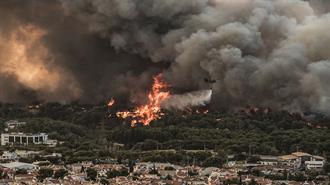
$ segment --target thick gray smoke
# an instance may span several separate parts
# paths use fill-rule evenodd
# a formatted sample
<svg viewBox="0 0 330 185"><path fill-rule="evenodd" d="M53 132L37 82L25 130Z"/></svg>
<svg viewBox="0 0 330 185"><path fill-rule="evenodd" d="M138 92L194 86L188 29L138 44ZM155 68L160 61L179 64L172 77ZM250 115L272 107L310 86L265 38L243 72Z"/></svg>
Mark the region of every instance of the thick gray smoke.
<svg viewBox="0 0 330 185"><path fill-rule="evenodd" d="M95 102L115 95L133 94L136 100L140 100L140 94L150 87L153 75L163 71L167 80L176 92L201 91L212 88L212 105L228 108L247 106L261 106L298 111L312 110L330 112L330 54L327 50L330 46L330 17L328 1L322 0L305 1L301 0L65 0L51 1L29 0L1 0L0 5L0 101L18 101L38 99L67 102L76 99Z"/></svg>
<svg viewBox="0 0 330 185"><path fill-rule="evenodd" d="M297 111L304 110L330 111L330 54L327 50L330 46L330 16L325 9L321 11L315 7L326 7L325 2L314 0L311 5L308 1L296 0L173 0L61 0L67 12L71 15L75 15L88 24L91 32L98 33L104 38L109 39L112 47L119 51L125 52L136 53L155 62L171 62L171 66L165 72L167 78L173 86L183 90L192 90L205 89L209 86L204 79L217 80L213 85L213 103L225 107L236 107L248 105L257 106L267 106Z"/></svg>
<svg viewBox="0 0 330 185"><path fill-rule="evenodd" d="M183 110L188 107L204 106L209 103L210 103L212 95L212 90L199 90L201 91L196 91L183 94L179 95L173 95L168 98L162 105L163 108L168 109L174 109Z"/></svg>
<svg viewBox="0 0 330 185"><path fill-rule="evenodd" d="M66 103L75 100L81 100L85 102L89 102L98 103L118 94L123 96L131 91L141 91L141 89L147 89L147 84L151 84L153 74L158 72L162 65L152 63L148 60L137 55L116 52L111 46L107 40L101 38L99 34L90 32L87 25L82 21L73 16L69 16L65 13L60 1L20 0L0 0L0 102L7 102L57 101Z"/></svg>

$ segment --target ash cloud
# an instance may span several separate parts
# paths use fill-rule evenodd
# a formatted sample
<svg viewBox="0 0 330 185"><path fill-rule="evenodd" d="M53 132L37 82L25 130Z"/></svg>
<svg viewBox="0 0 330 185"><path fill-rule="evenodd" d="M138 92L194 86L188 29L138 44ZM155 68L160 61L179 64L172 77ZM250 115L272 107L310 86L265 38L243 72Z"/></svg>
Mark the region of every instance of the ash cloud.
<svg viewBox="0 0 330 185"><path fill-rule="evenodd" d="M330 25L329 3L321 0L304 1L300 0L179 0L70 0L48 1L27 0L23 2L18 0L5 0L0 2L0 37L7 38L19 25L31 24L47 32L39 41L47 50L48 54L42 64L49 73L61 74L61 79L52 92L45 88L36 88L19 80L16 74L0 74L1 79L6 79L0 85L1 89L8 89L0 95L1 100L11 100L30 99L31 95L39 99L62 101L77 99L89 101L98 101L111 96L127 94L137 99L150 87L152 75L162 71L173 89L180 92L201 91L212 88L212 105L225 108L233 108L245 106L260 106L297 111L313 110L330 113L330 91L328 83L330 79L330 55L327 49L330 45L330 37L328 32ZM17 93L23 90L29 92L27 98ZM205 78L217 83L206 83ZM1 61L0 66L7 62Z"/></svg>
<svg viewBox="0 0 330 185"><path fill-rule="evenodd" d="M64 103L68 103L75 100L80 100L84 102L94 102L103 101L110 97L125 93L129 96L129 88L124 87L126 81L133 79L138 80L135 83L135 90L143 92L149 82L145 76L152 77L152 74L158 72L163 64L158 65L150 62L150 61L135 54L120 53L112 49L108 41L104 39L98 34L89 31L85 22L78 19L76 17L65 14L62 4L58 1L51 1L29 0L25 1L17 0L5 0L0 2L0 80L0 101L7 102L58 101ZM32 40L30 38L39 33L37 32L43 32L39 36ZM23 52L19 49L17 47L23 47Z"/></svg>
<svg viewBox="0 0 330 185"><path fill-rule="evenodd" d="M89 25L89 30L100 35L111 43L111 47L121 52L136 53L157 63L162 62L171 62L170 68L165 70L165 74L171 85L180 89L193 90L205 89L209 85L202 79L207 78L218 81L212 85L213 91L212 103L222 107L238 107L247 105L256 106L267 106L294 111L304 111L309 110L329 112L330 92L328 83L330 67L329 54L327 49L330 45L329 27L330 15L326 9L322 10L318 7L326 7L328 3L317 0L311 2L299 0L278 0L274 1L262 0L147 0L61 0L66 11L70 14L78 17Z"/></svg>

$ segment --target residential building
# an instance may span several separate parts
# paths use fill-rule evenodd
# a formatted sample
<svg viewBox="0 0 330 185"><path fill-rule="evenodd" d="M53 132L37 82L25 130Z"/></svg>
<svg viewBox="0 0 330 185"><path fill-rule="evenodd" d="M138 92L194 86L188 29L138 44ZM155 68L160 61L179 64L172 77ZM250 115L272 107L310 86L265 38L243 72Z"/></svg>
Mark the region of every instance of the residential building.
<svg viewBox="0 0 330 185"><path fill-rule="evenodd" d="M40 155L41 152L39 151L35 151L19 150L15 150L16 155L21 158L33 158Z"/></svg>
<svg viewBox="0 0 330 185"><path fill-rule="evenodd" d="M305 165L307 169L314 169L321 170L324 166L325 162L325 158L324 158L320 156L312 156L310 160L309 161L305 161Z"/></svg>
<svg viewBox="0 0 330 185"><path fill-rule="evenodd" d="M37 170L39 167L36 165L31 164L27 163L19 162L13 162L9 163L4 163L0 164L0 167L9 169L13 170L17 170L21 169L30 171L31 170Z"/></svg>
<svg viewBox="0 0 330 185"><path fill-rule="evenodd" d="M58 141L57 140L53 140L47 139L49 140L46 140L42 143L48 146L49 147L56 147L58 143Z"/></svg>
<svg viewBox="0 0 330 185"><path fill-rule="evenodd" d="M1 136L1 145L3 146L8 145L12 145L16 144L21 145L38 144L42 144L48 140L48 135L44 133L35 134L19 133L2 133Z"/></svg>
<svg viewBox="0 0 330 185"><path fill-rule="evenodd" d="M21 122L17 120L10 120L6 122L5 121L5 125L7 129L13 129L19 126L22 126L26 124L26 122Z"/></svg>
<svg viewBox="0 0 330 185"><path fill-rule="evenodd" d="M295 152L289 155L279 156L278 158L281 164L284 165L292 167L295 169L303 168L312 169L322 169L325 163L325 158L324 158L320 156L314 156L310 154L302 152Z"/></svg>
<svg viewBox="0 0 330 185"><path fill-rule="evenodd" d="M258 161L258 165L259 164L266 166L276 166L278 163L278 157L276 156L271 156L263 155L258 156L260 157L260 161Z"/></svg>
<svg viewBox="0 0 330 185"><path fill-rule="evenodd" d="M2 155L1 156L0 160L5 161L14 161L18 159L19 158L15 152L4 151Z"/></svg>

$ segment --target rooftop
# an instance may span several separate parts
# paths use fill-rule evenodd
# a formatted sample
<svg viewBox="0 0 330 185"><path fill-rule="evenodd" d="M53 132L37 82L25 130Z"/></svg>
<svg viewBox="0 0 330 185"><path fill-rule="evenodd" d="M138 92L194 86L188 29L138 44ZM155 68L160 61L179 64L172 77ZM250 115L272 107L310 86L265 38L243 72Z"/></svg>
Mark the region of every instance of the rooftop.
<svg viewBox="0 0 330 185"><path fill-rule="evenodd" d="M44 135L48 135L45 133L38 133L34 134L30 133L14 132L10 132L12 133L3 133L0 135L13 135L28 136L34 136L39 135L37 136Z"/></svg>
<svg viewBox="0 0 330 185"><path fill-rule="evenodd" d="M311 156L313 155L307 153L301 152L295 152L291 154L298 157Z"/></svg>
<svg viewBox="0 0 330 185"><path fill-rule="evenodd" d="M13 162L9 163L4 163L0 164L0 166L5 167L3 168L16 169L31 169L37 167L37 166L32 164L20 162Z"/></svg>
<svg viewBox="0 0 330 185"><path fill-rule="evenodd" d="M287 155L279 156L280 161L281 160L293 160L299 158L297 156L293 155L289 154L291 155Z"/></svg>

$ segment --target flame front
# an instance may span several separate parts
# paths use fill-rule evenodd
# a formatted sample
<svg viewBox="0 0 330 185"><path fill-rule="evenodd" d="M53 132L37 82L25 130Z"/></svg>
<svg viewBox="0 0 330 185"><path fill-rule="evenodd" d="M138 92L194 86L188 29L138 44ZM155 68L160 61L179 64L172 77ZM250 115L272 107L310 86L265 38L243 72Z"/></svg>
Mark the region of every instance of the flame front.
<svg viewBox="0 0 330 185"><path fill-rule="evenodd" d="M133 111L117 112L117 117L125 119L128 118L132 118L131 124L133 128L137 123L143 123L144 126L149 125L151 121L155 120L160 119L163 114L161 111L161 104L170 96L170 92L167 90L168 86L166 82L164 82L162 74L158 75L154 77L154 82L152 87L152 91L148 94L148 103L144 105L138 107Z"/></svg>
<svg viewBox="0 0 330 185"><path fill-rule="evenodd" d="M110 98L112 99L108 102L108 107L112 107L115 103L115 99L114 98Z"/></svg>

